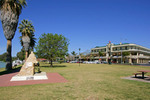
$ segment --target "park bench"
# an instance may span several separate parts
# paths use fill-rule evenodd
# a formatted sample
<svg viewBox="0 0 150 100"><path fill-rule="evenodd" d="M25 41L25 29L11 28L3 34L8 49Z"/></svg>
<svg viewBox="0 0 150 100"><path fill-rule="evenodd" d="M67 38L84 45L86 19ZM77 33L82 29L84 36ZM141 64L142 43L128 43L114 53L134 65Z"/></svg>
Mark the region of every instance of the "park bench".
<svg viewBox="0 0 150 100"><path fill-rule="evenodd" d="M132 73L136 76L135 77L137 77L137 75L141 74L143 76L140 78L144 79L145 78L144 75L149 72L150 72L150 70L139 70L138 73Z"/></svg>
<svg viewBox="0 0 150 100"><path fill-rule="evenodd" d="M142 73L134 73L132 74L136 76L134 77L137 77L137 75L142 75Z"/></svg>

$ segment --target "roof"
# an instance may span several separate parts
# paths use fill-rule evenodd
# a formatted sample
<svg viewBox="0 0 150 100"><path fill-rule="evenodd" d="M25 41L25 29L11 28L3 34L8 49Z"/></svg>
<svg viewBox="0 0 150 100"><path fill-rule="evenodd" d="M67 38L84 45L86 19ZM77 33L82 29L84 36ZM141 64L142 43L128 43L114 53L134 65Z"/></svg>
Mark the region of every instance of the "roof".
<svg viewBox="0 0 150 100"><path fill-rule="evenodd" d="M113 44L116 45L120 45L131 44L129 43L123 43L119 44Z"/></svg>
<svg viewBox="0 0 150 100"><path fill-rule="evenodd" d="M124 45L129 44L131 43L122 43L120 44L113 44L114 46L119 45ZM107 46L97 46L95 48L105 47Z"/></svg>

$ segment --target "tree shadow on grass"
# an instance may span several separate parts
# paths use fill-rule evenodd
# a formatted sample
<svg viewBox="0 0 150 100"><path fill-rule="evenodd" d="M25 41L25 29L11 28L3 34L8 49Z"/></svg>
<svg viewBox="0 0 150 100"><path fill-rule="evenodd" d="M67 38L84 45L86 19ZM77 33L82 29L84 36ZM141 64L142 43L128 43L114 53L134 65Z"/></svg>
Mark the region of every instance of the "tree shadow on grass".
<svg viewBox="0 0 150 100"><path fill-rule="evenodd" d="M63 67L68 67L65 65L53 65L52 67L50 66L39 66L42 67L48 67L52 68Z"/></svg>
<svg viewBox="0 0 150 100"><path fill-rule="evenodd" d="M22 66L15 68L11 70L6 71L8 70L5 70L0 72L0 76L1 75L9 74L19 72Z"/></svg>
<svg viewBox="0 0 150 100"><path fill-rule="evenodd" d="M68 67L65 65L55 65L52 67Z"/></svg>

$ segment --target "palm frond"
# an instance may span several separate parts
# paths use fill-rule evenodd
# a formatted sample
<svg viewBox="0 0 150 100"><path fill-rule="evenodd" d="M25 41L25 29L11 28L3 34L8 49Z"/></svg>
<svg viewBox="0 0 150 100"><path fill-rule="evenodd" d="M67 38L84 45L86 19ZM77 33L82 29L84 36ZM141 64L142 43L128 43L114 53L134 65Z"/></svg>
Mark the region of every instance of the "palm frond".
<svg viewBox="0 0 150 100"><path fill-rule="evenodd" d="M21 21L21 24L20 22L18 29L19 27L19 31L22 35L20 39L21 44L23 47L23 40L22 39L27 36L30 38L29 47L29 48L33 49L35 45L36 41L36 38L34 37L35 35L34 34L35 30L33 25L32 25L31 21L25 20L25 19ZM24 40L26 40L25 38Z"/></svg>
<svg viewBox="0 0 150 100"><path fill-rule="evenodd" d="M26 0L0 0L0 10L7 11L12 11L18 15L20 15L21 12L23 7L25 8L27 5Z"/></svg>

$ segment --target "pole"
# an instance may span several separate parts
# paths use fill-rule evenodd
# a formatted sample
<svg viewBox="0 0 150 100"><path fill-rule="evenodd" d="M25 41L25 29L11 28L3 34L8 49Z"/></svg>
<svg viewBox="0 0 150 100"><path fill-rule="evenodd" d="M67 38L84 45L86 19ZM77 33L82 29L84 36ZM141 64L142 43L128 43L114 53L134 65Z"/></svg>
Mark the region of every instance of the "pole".
<svg viewBox="0 0 150 100"><path fill-rule="evenodd" d="M122 46L121 48L121 65L122 63Z"/></svg>
<svg viewBox="0 0 150 100"><path fill-rule="evenodd" d="M79 49L79 67L80 65L80 47Z"/></svg>

